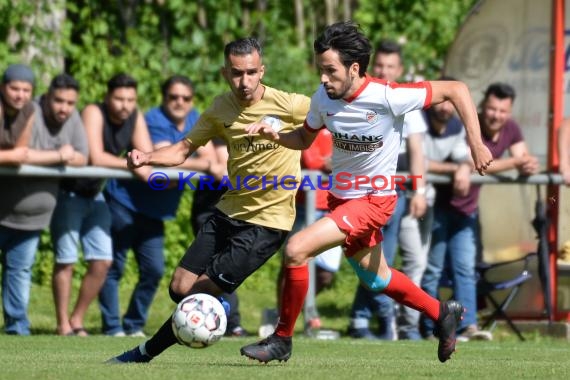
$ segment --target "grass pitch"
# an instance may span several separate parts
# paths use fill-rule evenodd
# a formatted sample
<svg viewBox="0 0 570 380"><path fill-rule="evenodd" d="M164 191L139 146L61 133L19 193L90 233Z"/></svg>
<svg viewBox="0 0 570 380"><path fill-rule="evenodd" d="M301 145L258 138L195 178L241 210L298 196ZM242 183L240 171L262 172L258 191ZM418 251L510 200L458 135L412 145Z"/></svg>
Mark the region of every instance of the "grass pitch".
<svg viewBox="0 0 570 380"><path fill-rule="evenodd" d="M95 379L111 380L115 379L128 380L159 379L188 380L216 379L227 380L277 379L298 380L331 380L451 379L455 380L474 379L570 379L570 346L566 340L543 337L536 333L526 333L527 342L520 342L508 331L496 329L494 341L459 343L451 360L442 365L437 359L437 341L411 342L373 342L344 338L332 341L323 341L304 338L302 332L302 321L298 321L292 356L289 362L262 364L239 355L240 347L255 341L257 337L241 338L226 338L207 349L192 349L176 345L150 363L142 365L104 365L105 360L139 344L145 340L138 338L113 338L100 335L100 315L96 302L92 304L86 317L85 326L92 336L85 338L55 336L55 318L50 286L34 286L31 293L30 314L33 335L29 337L17 337L0 334L0 379L84 380ZM239 290L243 326L250 332L256 332L263 308L273 306L275 302L275 280L268 271L261 270L255 273ZM356 276L350 273L337 276L335 288L320 295L318 299L323 326L344 332L348 323L348 317L356 283ZM166 276L151 307L145 332L150 335L155 332L175 308L168 296ZM122 310L125 310L134 284L122 282L121 287ZM279 257L274 257L275 265L279 264ZM78 286L77 281L74 285L74 295Z"/></svg>
<svg viewBox="0 0 570 380"><path fill-rule="evenodd" d="M345 338L334 341L315 340L299 337L294 340L293 357L286 363L273 362L266 365L247 359L239 354L239 347L252 341L256 338L225 338L220 342L206 349L192 349L176 345L148 364L108 365L102 363L107 359L142 342L141 338L116 338L93 336L88 338L41 335L29 337L16 337L0 335L0 357L2 361L1 379L137 379L248 379L308 379L312 380L323 379L423 379L427 378L450 379L567 379L570 374L570 365L568 343L562 340L540 338L522 343L514 341L500 342L480 342L458 343L458 350L450 361L444 364L439 363L436 356L437 342L372 342Z"/></svg>

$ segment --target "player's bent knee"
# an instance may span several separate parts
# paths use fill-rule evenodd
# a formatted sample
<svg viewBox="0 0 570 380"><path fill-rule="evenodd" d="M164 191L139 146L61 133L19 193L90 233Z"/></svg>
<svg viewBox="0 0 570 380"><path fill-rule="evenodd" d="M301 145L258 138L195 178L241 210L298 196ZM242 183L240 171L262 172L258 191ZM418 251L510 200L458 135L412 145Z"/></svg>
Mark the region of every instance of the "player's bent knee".
<svg viewBox="0 0 570 380"><path fill-rule="evenodd" d="M170 285L169 289L169 293L170 297L175 303L179 303L181 300L185 298L185 294L183 294L176 292Z"/></svg>
<svg viewBox="0 0 570 380"><path fill-rule="evenodd" d="M169 288L169 293L170 297L174 302L178 303L187 295L188 291L183 285L182 278L176 274L176 271L171 280Z"/></svg>
<svg viewBox="0 0 570 380"><path fill-rule="evenodd" d="M376 273L370 272L365 270L359 265L357 261L352 258L348 258L348 261L355 271L360 280L366 287L372 291L376 292L380 292L384 290L388 285L390 281L391 277L391 271L387 278L383 279Z"/></svg>
<svg viewBox="0 0 570 380"><path fill-rule="evenodd" d="M301 265L305 263L308 257L308 253L303 249L303 245L295 239L293 238L287 242L283 255L284 257L284 262L288 265Z"/></svg>

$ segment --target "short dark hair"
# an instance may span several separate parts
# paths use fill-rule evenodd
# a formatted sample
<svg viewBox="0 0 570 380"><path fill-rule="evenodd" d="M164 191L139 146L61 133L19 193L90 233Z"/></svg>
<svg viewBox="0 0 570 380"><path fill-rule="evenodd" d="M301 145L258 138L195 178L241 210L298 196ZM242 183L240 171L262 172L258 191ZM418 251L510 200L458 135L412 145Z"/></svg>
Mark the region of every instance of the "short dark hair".
<svg viewBox="0 0 570 380"><path fill-rule="evenodd" d="M397 54L399 57L401 62L403 61L402 56L402 50L401 46L397 42L390 40L383 40L379 42L379 43L376 47L374 54L374 56L375 56L379 54Z"/></svg>
<svg viewBox="0 0 570 380"><path fill-rule="evenodd" d="M336 23L328 26L318 38L314 42L314 50L316 54L321 54L330 49L337 51L342 62L346 68L350 67L355 62L359 64L359 75L364 76L367 70L370 58L372 48L369 40L361 32L358 24L350 21Z"/></svg>
<svg viewBox="0 0 570 380"><path fill-rule="evenodd" d="M79 82L72 76L66 73L62 73L55 76L50 83L48 90L48 93L52 93L57 90L64 89L72 89L79 92L80 88Z"/></svg>
<svg viewBox="0 0 570 380"><path fill-rule="evenodd" d="M179 83L186 86L190 88L193 93L194 91L194 85L190 78L186 76L182 75L174 75L165 80L161 86L161 92L164 98L165 97L166 97L170 88L171 87L175 84Z"/></svg>
<svg viewBox="0 0 570 380"><path fill-rule="evenodd" d="M138 85L137 81L132 77L125 73L118 73L111 78L107 83L107 92L109 93L113 92L116 88L132 88L136 90Z"/></svg>
<svg viewBox="0 0 570 380"><path fill-rule="evenodd" d="M492 95L500 99L505 99L509 98L513 102L514 102L516 95L514 88L510 85L506 83L500 82L496 82L489 85L485 91L483 101L485 101Z"/></svg>
<svg viewBox="0 0 570 380"><path fill-rule="evenodd" d="M257 39L252 37L245 38L241 38L233 41L227 44L224 49L224 56L227 61L230 55L241 56L247 55L257 51L260 57L264 56L263 55L262 49Z"/></svg>

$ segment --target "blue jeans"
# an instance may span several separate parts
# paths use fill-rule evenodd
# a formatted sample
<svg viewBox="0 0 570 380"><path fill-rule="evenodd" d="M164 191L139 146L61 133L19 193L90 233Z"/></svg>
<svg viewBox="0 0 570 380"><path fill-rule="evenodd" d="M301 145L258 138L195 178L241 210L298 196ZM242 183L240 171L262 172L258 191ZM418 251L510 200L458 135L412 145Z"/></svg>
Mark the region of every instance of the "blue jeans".
<svg viewBox="0 0 570 380"><path fill-rule="evenodd" d="M32 231L26 231L9 228L10 227L0 226L0 245L2 268L2 292L3 314L5 326L4 329L7 334L24 335L30 335L30 323L28 319L27 312L29 302L31 283L31 272L41 232L40 230Z"/></svg>
<svg viewBox="0 0 570 380"><path fill-rule="evenodd" d="M160 220L149 218L139 213L133 212L111 198L107 197L112 220L111 233L113 244L113 262L99 296L104 334L111 335L123 331L128 334L142 330L147 319L149 309L164 272L165 266L163 250L164 240L164 223ZM133 250L139 271L139 278L131 297L127 310L121 324L119 297L119 283L124 272L129 249Z"/></svg>
<svg viewBox="0 0 570 380"><path fill-rule="evenodd" d="M380 325L379 338L393 341L394 335L393 326L395 322L394 303L391 298L381 293L372 292L372 291L359 284L356 291L352 306L351 315L351 327L359 329L362 328L368 328L369 321L374 313L379 319ZM382 246L387 265L392 266L394 262L398 245L398 237L400 229L400 222L406 211L408 201L404 191L399 191L397 203L394 212L386 225L382 228L383 238Z"/></svg>
<svg viewBox="0 0 570 380"><path fill-rule="evenodd" d="M452 282L453 297L463 305L466 311L458 329L461 330L477 323L476 282L475 266L477 233L477 213L467 215L448 208L436 207L434 211L434 221L432 233L431 247L428 257L428 264L421 283L422 289L432 296L438 298L438 291L447 260L449 278ZM422 318L422 333L429 334L433 329L433 321L427 318Z"/></svg>

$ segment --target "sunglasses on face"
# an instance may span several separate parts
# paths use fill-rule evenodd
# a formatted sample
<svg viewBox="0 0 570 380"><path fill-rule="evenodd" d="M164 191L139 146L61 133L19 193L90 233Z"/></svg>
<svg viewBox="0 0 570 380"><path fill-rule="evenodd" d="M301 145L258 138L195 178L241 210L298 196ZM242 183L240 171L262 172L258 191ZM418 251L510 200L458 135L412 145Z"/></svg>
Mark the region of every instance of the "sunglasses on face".
<svg viewBox="0 0 570 380"><path fill-rule="evenodd" d="M184 102L188 102L192 101L193 97L192 95L184 96L185 95L172 94L168 94L167 97L169 101L176 101L181 98Z"/></svg>

